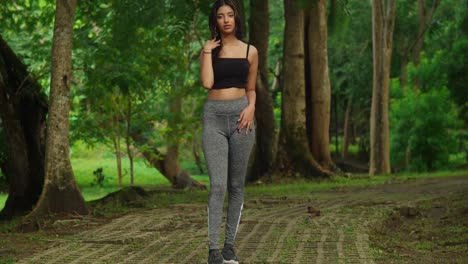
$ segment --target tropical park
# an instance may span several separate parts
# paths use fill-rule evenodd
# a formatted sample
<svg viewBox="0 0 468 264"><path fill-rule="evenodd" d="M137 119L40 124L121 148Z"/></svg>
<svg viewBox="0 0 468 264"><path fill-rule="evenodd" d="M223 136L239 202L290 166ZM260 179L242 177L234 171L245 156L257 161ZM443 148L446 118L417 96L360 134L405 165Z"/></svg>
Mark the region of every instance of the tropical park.
<svg viewBox="0 0 468 264"><path fill-rule="evenodd" d="M82 0L0 0L0 263L206 263L216 251L226 263L425 263L468 263L468 0ZM247 48L248 73L252 76L245 89L254 118L250 128L253 147L238 154L233 146L223 157L206 148L213 139L206 132L208 102L221 106L231 102L210 99L216 86L206 85L206 76L216 76L221 54L228 54L232 38ZM236 163L211 162L244 157L241 173L234 174ZM226 250L235 246L236 262L226 262ZM232 227L233 202L242 202ZM220 29L211 23L237 23ZM226 238L234 228L235 245ZM215 177L223 177L224 185L213 184ZM241 186L234 188L233 177L240 177ZM213 236L218 239L220 248L212 247ZM220 212L213 216L215 201ZM220 47L206 51L207 44ZM219 230L213 230L214 216ZM239 189L242 196L233 195Z"/></svg>

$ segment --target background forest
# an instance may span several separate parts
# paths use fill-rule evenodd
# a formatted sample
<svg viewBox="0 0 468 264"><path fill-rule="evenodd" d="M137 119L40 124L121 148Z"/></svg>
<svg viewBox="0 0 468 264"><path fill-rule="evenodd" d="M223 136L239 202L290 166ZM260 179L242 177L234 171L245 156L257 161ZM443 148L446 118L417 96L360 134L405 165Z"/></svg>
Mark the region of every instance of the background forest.
<svg viewBox="0 0 468 264"><path fill-rule="evenodd" d="M351 173L386 174L408 171L418 172L467 169L467 145L468 95L466 91L468 56L468 6L466 0L398 0L394 9L380 15L395 23L385 27L385 32L393 41L386 67L389 98L375 102L388 108L388 131L377 129L371 136L371 123L385 120L385 114L372 117L373 97L386 84L376 84L376 65L373 59L373 26L378 18L370 1L354 0L306 1L240 1L248 31L245 40L259 48L260 60L256 109L257 141L251 160L248 182L268 182L283 178L309 178L338 176ZM70 96L70 156L74 177L86 200L93 200L127 185L162 185L180 188L204 188L208 181L201 145L202 107L208 91L200 85L198 56L204 41L211 38L206 20L212 1L97 0L78 2L73 25L72 70ZM52 50L55 6L50 0L0 1L0 80L12 79L12 70L18 78L10 87L7 82L1 82L0 121L0 209L11 194L2 214L8 218L31 207L39 197L44 179L46 118L50 100ZM383 146L373 159L373 137L388 134L389 145ZM20 197L25 190L33 194L27 201ZM377 156L388 152L388 162ZM13 139L13 135L21 135L22 139Z"/></svg>

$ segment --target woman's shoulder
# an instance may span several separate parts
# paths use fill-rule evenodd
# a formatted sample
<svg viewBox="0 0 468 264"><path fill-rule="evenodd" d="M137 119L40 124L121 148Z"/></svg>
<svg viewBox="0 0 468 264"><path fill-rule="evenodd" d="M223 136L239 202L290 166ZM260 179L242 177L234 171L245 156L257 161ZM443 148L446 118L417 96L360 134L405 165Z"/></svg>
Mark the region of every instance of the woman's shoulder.
<svg viewBox="0 0 468 264"><path fill-rule="evenodd" d="M249 57L250 55L251 54L257 54L258 52L257 48L253 45L247 42L243 41L241 41L243 44L248 50Z"/></svg>
<svg viewBox="0 0 468 264"><path fill-rule="evenodd" d="M249 46L249 49L252 49L257 50L255 46L248 42L244 41L241 40L241 41L245 47Z"/></svg>
<svg viewBox="0 0 468 264"><path fill-rule="evenodd" d="M249 63L252 63L257 56L258 58L258 52L257 48L253 45L249 43L245 43L244 41L244 43L247 47L247 57L249 61Z"/></svg>

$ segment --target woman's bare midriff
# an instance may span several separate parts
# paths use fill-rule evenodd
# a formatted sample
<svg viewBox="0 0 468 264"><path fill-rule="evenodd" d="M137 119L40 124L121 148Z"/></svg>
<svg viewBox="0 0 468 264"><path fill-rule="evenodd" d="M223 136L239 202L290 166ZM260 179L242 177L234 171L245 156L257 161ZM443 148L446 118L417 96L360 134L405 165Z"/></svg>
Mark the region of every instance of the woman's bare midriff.
<svg viewBox="0 0 468 264"><path fill-rule="evenodd" d="M210 99L227 100L236 99L240 98L246 95L245 89L243 88L227 88L225 89L213 89L209 91L208 98Z"/></svg>

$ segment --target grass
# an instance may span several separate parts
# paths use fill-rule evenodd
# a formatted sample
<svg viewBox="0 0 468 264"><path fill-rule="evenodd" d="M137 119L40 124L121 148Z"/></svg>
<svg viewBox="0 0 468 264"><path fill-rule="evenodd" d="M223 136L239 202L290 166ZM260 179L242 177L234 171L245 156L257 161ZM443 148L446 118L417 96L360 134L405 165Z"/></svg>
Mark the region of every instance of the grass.
<svg viewBox="0 0 468 264"><path fill-rule="evenodd" d="M103 168L103 173L105 177L105 186L118 186L118 178L117 174L116 163L113 158L90 159L84 158L73 158L72 156L71 161L75 176L79 185L82 186L91 186L95 179L96 178L93 172L99 168ZM146 165L142 159L136 159L134 162L134 181L135 185L146 186L159 185L157 186L165 185L169 186L170 185L169 181L160 174L157 170ZM122 181L124 185L130 185L130 175L128 158L122 158L123 168L123 176Z"/></svg>
<svg viewBox="0 0 468 264"><path fill-rule="evenodd" d="M106 195L119 189L116 160L114 154L110 152L108 148L102 145L97 145L91 148L80 142L75 142L72 148L71 155L71 161L76 179L83 195L87 201L98 199ZM171 186L170 182L157 170L147 164L144 159L137 157L134 160L134 185L143 186L150 188L156 186ZM128 157L122 157L122 170L123 174L122 183L122 187L130 186L130 167ZM102 167L102 172L104 176L104 181L103 188L94 184L96 177L93 172ZM193 179L206 183L208 180L206 175L196 175L192 174ZM184 169L193 171L196 166L191 163L183 163L182 166Z"/></svg>
<svg viewBox="0 0 468 264"><path fill-rule="evenodd" d="M315 191L324 190L328 190L336 188L340 188L346 186L374 186L391 182L402 182L414 179L445 177L464 175L468 175L468 170L463 170L461 171L445 171L426 173L408 173L394 174L389 176L385 175L379 175L371 177L363 174L356 174L349 178L345 177L338 177L322 180L312 180L300 179L292 181L285 181L281 183L260 185L247 186L246 193L251 195L270 196L275 196L296 195L300 196Z"/></svg>
<svg viewBox="0 0 468 264"><path fill-rule="evenodd" d="M359 138L356 139L356 144L349 144L348 147L348 154L353 155L353 154L357 154L359 151L359 146L357 145L359 140ZM332 136L330 140L330 151L331 153L335 153L337 148L336 143L336 137L334 136ZM338 138L338 150L341 154L341 152L343 148L343 138L344 137L340 136Z"/></svg>
<svg viewBox="0 0 468 264"><path fill-rule="evenodd" d="M350 178L342 177L337 177L330 179L320 180L312 180L300 179L292 181L288 180L272 184L254 184L246 186L246 196L252 197L285 196L300 196L309 194L315 191L336 189L347 186L374 186L391 182L402 182L414 179L445 177L464 175L468 175L468 170L460 171L444 171L428 173L409 173L395 174L388 176L380 175L369 177L366 175L354 175ZM98 199L106 195L119 189L118 183L114 178L105 184L103 188L96 186L91 186L93 178L92 171L95 165L104 164L110 161L102 160L93 160L86 164L82 168L75 166L81 162L71 161L74 165L75 176L82 193L86 201ZM160 193L155 196L155 202L160 206L181 203L190 203L203 202L206 198L206 191L189 191L181 193ZM139 170L143 174L136 174L135 179L135 184L149 189L160 186L169 186L167 180L160 174L155 175L152 168L148 168L142 163L136 163L136 167L141 166ZM195 180L205 183L208 187L209 180L206 175L192 175ZM3 205L6 199L6 194L0 194L0 203ZM129 182L124 182L123 186L129 186Z"/></svg>
<svg viewBox="0 0 468 264"><path fill-rule="evenodd" d="M91 148L80 142L76 142L71 149L71 161L76 181L86 201L98 199L106 195L119 189L116 167L116 162L114 156L105 145L97 145ZM388 176L375 176L370 178L366 175L362 175L356 174L349 178L343 177L337 177L325 180L310 180L300 179L291 181L287 180L274 184L248 185L246 188L246 195L251 196L269 196L302 195L315 191L339 188L346 186L372 186L395 181L404 181L417 178L440 177L468 174L467 170L460 171L444 171L428 173L409 173L395 174ZM134 184L138 186L143 186L150 189L153 187L170 186L170 182L155 169L150 166L142 159L137 157L134 162ZM187 195L187 197L171 194L159 198L168 200L159 202L170 204L181 202L186 202L191 203L190 199L197 201L201 199L206 199L205 191L200 194ZM193 162L183 162L182 167L190 172L195 180L204 183L208 186L209 180L207 175L199 174L195 165ZM122 158L123 172L122 186L130 186L129 162L128 158ZM102 172L105 178L103 188L93 184L96 177L93 172L102 167ZM3 208L7 195L0 193L0 208Z"/></svg>
<svg viewBox="0 0 468 264"><path fill-rule="evenodd" d="M3 208L5 204L7 198L7 194L1 193L0 194L0 208Z"/></svg>

